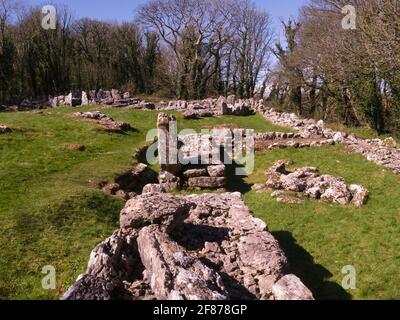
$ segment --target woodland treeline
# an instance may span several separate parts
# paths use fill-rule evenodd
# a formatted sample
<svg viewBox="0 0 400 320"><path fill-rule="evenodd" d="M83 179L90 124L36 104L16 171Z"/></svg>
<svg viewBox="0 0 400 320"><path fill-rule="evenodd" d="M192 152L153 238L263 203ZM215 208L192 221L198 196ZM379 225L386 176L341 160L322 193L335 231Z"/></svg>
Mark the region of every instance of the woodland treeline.
<svg viewBox="0 0 400 320"><path fill-rule="evenodd" d="M0 0L0 101L6 101L19 96L36 96L67 92L72 89L118 88L136 93L152 94L165 97L176 97L184 99L193 99L226 94L233 91L242 97L252 97L259 82L264 82L272 43L271 19L268 13L257 9L254 4L246 0L152 0L138 9L131 22L121 24L87 19L74 19L67 8L58 8L56 30L44 30L41 25L43 15L40 8L27 8L12 0Z"/></svg>
<svg viewBox="0 0 400 320"><path fill-rule="evenodd" d="M282 21L281 30L273 30L271 16L249 0L149 0L138 9L131 22L116 23L85 19L74 19L68 8L58 8L57 30L44 30L41 26L42 14L40 8L28 8L15 0L0 0L0 103L10 103L22 97L33 97L66 93L72 90L84 90L104 88L117 88L137 94L155 95L165 98L196 99L212 96L235 94L241 98L264 97L269 105L304 116L340 122L355 126L369 126L379 133L388 132L400 134L400 0L313 0L301 9L298 18ZM356 8L356 29L348 30L342 28L343 7L350 4ZM283 33L287 39L277 41L277 33Z"/></svg>
<svg viewBox="0 0 400 320"><path fill-rule="evenodd" d="M275 106L294 111L301 115L337 121L354 126L366 125L376 130L377 133L390 132L400 135L400 0L315 0L302 9L298 19L283 24L288 46L277 45L274 50L279 62L274 77L272 91L269 98ZM345 16L342 12L342 7L350 4L356 8L356 29L348 30L342 28L342 20Z"/></svg>

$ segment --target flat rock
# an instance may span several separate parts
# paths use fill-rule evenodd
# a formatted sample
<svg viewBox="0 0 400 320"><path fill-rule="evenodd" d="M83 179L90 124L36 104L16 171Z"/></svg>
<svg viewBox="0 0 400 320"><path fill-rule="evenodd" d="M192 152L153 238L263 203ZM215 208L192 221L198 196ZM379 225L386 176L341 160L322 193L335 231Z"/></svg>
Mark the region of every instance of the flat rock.
<svg viewBox="0 0 400 320"><path fill-rule="evenodd" d="M195 178L191 178L188 180L188 184L189 188L203 188L207 189L207 188L211 189L215 189L222 188L224 187L226 183L226 179L223 177L197 177Z"/></svg>
<svg viewBox="0 0 400 320"><path fill-rule="evenodd" d="M158 225L167 232L171 232L177 226L183 223L184 220L187 216L192 205L182 197L178 197L168 194L158 193L160 194L146 194L134 198L128 201L123 209L122 209L120 217L120 224L121 228L140 228L153 224Z"/></svg>
<svg viewBox="0 0 400 320"><path fill-rule="evenodd" d="M275 300L315 300L311 292L301 281L298 277L292 274L288 274L281 278L278 282L273 285L272 290Z"/></svg>

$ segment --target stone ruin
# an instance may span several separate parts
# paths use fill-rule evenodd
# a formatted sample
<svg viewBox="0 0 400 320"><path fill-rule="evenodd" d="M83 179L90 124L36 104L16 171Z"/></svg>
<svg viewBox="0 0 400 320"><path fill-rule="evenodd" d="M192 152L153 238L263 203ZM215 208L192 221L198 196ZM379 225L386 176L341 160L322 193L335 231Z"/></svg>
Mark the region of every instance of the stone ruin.
<svg viewBox="0 0 400 320"><path fill-rule="evenodd" d="M132 130L132 128L129 123L118 121L113 120L112 118L104 114L99 111L96 111L92 112L78 112L73 114L74 117L76 117L94 121L95 122L106 129L106 130L114 132L125 132L131 130Z"/></svg>
<svg viewBox="0 0 400 320"><path fill-rule="evenodd" d="M242 200L240 193L205 194L184 196L167 194L165 190L175 190L183 186L193 188L219 188L224 186L226 168L222 163L203 166L181 165L167 161L162 163L159 178L148 166L141 164L118 177L112 182L103 182L100 186L104 191L128 200L120 214L120 228L109 238L97 246L91 253L86 273L78 277L77 282L62 296L63 300L109 300L113 299L136 300L261 300L313 300L313 295L297 276L291 274L286 256L264 222L256 218ZM178 136L185 157L199 157L210 154L210 136L194 135ZM168 135L175 117L160 113L157 125L159 132L158 148L165 146L166 155L176 144L162 137L162 133ZM191 143L197 139L205 139L201 150L193 149L196 144ZM225 133L232 136L232 131L227 129L219 138L223 141Z"/></svg>
<svg viewBox="0 0 400 320"><path fill-rule="evenodd" d="M305 138L299 133L273 132L264 132L260 133L255 133L255 151L263 151L276 149L297 148L320 147L328 145L334 145L335 143L334 139L329 139L318 137L313 137Z"/></svg>
<svg viewBox="0 0 400 320"><path fill-rule="evenodd" d="M132 97L128 91L124 93L116 89L108 90L99 89L101 90L79 91L73 91L66 95L43 97L35 99L25 99L17 105L7 106L0 105L0 111L22 111L35 109L54 108L60 106L72 106L101 105L109 107L118 108L125 107L123 108L144 109L151 110L155 109L155 104L148 102L139 100L138 98Z"/></svg>
<svg viewBox="0 0 400 320"><path fill-rule="evenodd" d="M189 188L194 189L198 188L211 189L215 189L224 188L226 180L225 174L226 168L220 158L213 162L212 155L211 136L197 135L176 136L177 140L176 144L171 145L170 137L173 137L174 133L170 132L171 128L176 128L176 118L160 112L158 117L157 126L159 134L158 141L158 147L159 159L161 164L160 183L167 191L177 190L183 188ZM178 147L183 155L183 161L178 161ZM169 158L171 150L174 157L172 164Z"/></svg>
<svg viewBox="0 0 400 320"><path fill-rule="evenodd" d="M65 96L50 97L50 103L51 107L56 107L61 105L78 106L83 106L91 104L93 105L96 104L117 108L124 107L128 108L149 109L153 109L155 108L154 104L143 101L141 101L137 98L131 97L129 92L122 93L119 90L113 89L110 91L101 89L96 91L97 90L71 92L69 95Z"/></svg>
<svg viewBox="0 0 400 320"><path fill-rule="evenodd" d="M196 119L215 116L228 115L246 116L254 114L257 104L261 102L253 99L237 99L235 95L232 95L228 97L211 98L203 100L186 101L182 100L166 102L161 102L156 105L156 110L173 110L182 112L185 119Z"/></svg>
<svg viewBox="0 0 400 320"><path fill-rule="evenodd" d="M90 255L86 273L78 277L77 282L62 296L63 300L109 300L114 299L137 300L248 300L252 299L279 300L312 300L313 295L297 276L290 274L287 258L276 240L269 232L265 223L255 217L242 201L239 193L212 194L181 196L177 196L155 191L153 187L144 187L143 194L130 199L122 210L120 218L120 228L109 238L95 248Z"/></svg>
<svg viewBox="0 0 400 320"><path fill-rule="evenodd" d="M299 196L305 196L310 198L332 203L343 205L347 205L351 203L358 207L360 207L366 203L370 192L362 186L354 184L347 186L343 178L330 175L320 175L318 169L313 167L299 168L289 172L286 168L286 161L280 160L275 163L271 168L266 171L267 182L263 185L256 185L254 189L260 192L266 189L278 190L271 195L277 198L277 202L285 202L295 204L300 204Z"/></svg>
<svg viewBox="0 0 400 320"><path fill-rule="evenodd" d="M334 131L325 127L324 120L317 121L313 119L303 119L292 113L280 113L271 108L267 108L260 103L256 110L262 114L267 120L277 125L287 126L296 130L304 139L315 138L326 139L324 143L331 144L342 144L347 145L350 151L362 154L368 160L392 170L397 174L400 174L400 152L394 139L388 138L384 140L378 139L365 139L357 137L353 134L348 134L344 132Z"/></svg>
<svg viewBox="0 0 400 320"><path fill-rule="evenodd" d="M184 188L193 189L221 189L226 186L228 166L235 166L235 159L238 154L242 155L243 149L248 147L246 138L251 130L224 128L215 128L208 134L189 134L177 136L177 142L173 146L167 137L174 133L170 132L171 124L176 128L176 118L163 113L159 113L157 126L159 131L158 146L159 157L161 165L160 180L161 185L168 191ZM179 150L182 159L177 162L178 154L174 156L175 162L170 164L168 155L171 154L171 149Z"/></svg>

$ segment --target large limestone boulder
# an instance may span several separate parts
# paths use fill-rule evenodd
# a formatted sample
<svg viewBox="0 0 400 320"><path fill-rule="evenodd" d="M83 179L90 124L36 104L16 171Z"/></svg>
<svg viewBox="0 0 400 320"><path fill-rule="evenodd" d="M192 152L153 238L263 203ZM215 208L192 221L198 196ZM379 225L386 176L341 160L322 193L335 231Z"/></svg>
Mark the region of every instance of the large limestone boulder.
<svg viewBox="0 0 400 320"><path fill-rule="evenodd" d="M156 226L151 226L142 229L139 234L138 243L139 250L142 261L146 269L146 276L157 299L164 300L227 300L228 297L219 274L206 266L197 259L188 254L186 250L175 242L171 240L169 236L163 232Z"/></svg>
<svg viewBox="0 0 400 320"><path fill-rule="evenodd" d="M159 193L161 194L145 194L139 197L134 198L128 201L121 212L120 221L121 228L141 228L152 224L159 225L161 229L167 232L171 232L185 220L192 205L182 197L176 197L172 195Z"/></svg>

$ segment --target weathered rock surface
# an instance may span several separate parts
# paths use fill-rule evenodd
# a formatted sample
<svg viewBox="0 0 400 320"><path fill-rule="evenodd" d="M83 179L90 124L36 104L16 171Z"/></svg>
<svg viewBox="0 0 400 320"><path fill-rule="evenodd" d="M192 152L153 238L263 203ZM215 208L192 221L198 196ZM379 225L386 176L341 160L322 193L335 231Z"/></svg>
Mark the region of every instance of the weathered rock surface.
<svg viewBox="0 0 400 320"><path fill-rule="evenodd" d="M142 229L139 234L138 243L139 250L142 261L146 269L146 275L149 280L151 288L158 299L165 300L226 300L227 296L220 275L200 262L197 258L190 256L185 249L172 240L167 234L159 230L157 226L151 226Z"/></svg>
<svg viewBox="0 0 400 320"><path fill-rule="evenodd" d="M140 264L140 258L138 252L137 244L136 240L138 236L138 232L134 229L122 229L117 231L109 238L102 243L95 247L90 256L86 273L96 277L101 278L119 285L121 281L132 279L139 276L141 269L136 267Z"/></svg>
<svg viewBox="0 0 400 320"><path fill-rule="evenodd" d="M301 281L297 276L291 274L283 277L272 287L272 290L275 300L314 300L313 296L311 292Z"/></svg>
<svg viewBox="0 0 400 320"><path fill-rule="evenodd" d="M171 232L179 225L181 225L188 215L191 207L191 204L184 200L183 198L174 196L169 194L160 194L155 195L151 194L145 194L139 197L134 198L128 201L121 212L120 221L120 226L123 228L140 228L153 224L161 226L166 232Z"/></svg>
<svg viewBox="0 0 400 320"><path fill-rule="evenodd" d="M168 137L171 133L172 128L176 128L176 118L163 113L158 114L157 126L158 130L158 152L161 164L161 171L159 176L160 184L168 191L184 188L199 189L217 189L225 187L226 182L225 175L225 165L218 159L214 159L213 154L213 137L216 146L220 148L224 148L224 142L223 137L203 134L193 134L178 136L178 142L175 144L171 143ZM233 131L229 129L220 129L225 133L230 136L232 145ZM175 153L176 157L173 162L168 156ZM178 165L178 154L184 159ZM172 147L176 150L171 150Z"/></svg>
<svg viewBox="0 0 400 320"><path fill-rule="evenodd" d="M168 103L159 103L156 105L156 109L161 110L174 110L183 112L185 119L196 119L204 117L211 117L215 115L233 115L244 116L254 114L258 101L251 99L244 100L238 99L234 96L227 97L229 98L221 97L215 99L211 98L203 100L187 101L171 101Z"/></svg>
<svg viewBox="0 0 400 320"><path fill-rule="evenodd" d="M112 300L112 292L114 288L110 283L105 280L96 277L89 274L87 274L79 277L74 285L70 287L66 293L62 296L61 300Z"/></svg>
<svg viewBox="0 0 400 320"><path fill-rule="evenodd" d="M368 189L358 185L347 186L343 178L329 175L324 175L320 176L317 168L309 167L301 168L297 169L292 172L286 170L285 161L279 160L271 168L266 171L267 180L266 187L276 190L283 190L292 192L301 193L308 197L342 205L346 205L351 202L357 206L361 206L366 203L368 195ZM278 197L284 203L285 197ZM291 203L297 203L294 199ZM290 202L290 200L285 202Z"/></svg>
<svg viewBox="0 0 400 320"><path fill-rule="evenodd" d="M64 299L198 299L202 300L249 299L282 299L289 296L295 299L308 299L313 298L299 280L281 281L289 272L287 260L277 241L268 231L266 224L253 216L251 212L244 204L239 193L211 194L184 196L173 196L156 191L132 198L121 212L121 229L92 251L87 273L64 295Z"/></svg>
<svg viewBox="0 0 400 320"><path fill-rule="evenodd" d="M147 184L143 189L142 194L150 194L161 193L165 193L166 191L161 184Z"/></svg>
<svg viewBox="0 0 400 320"><path fill-rule="evenodd" d="M173 174L167 171L161 171L159 175L159 180L161 185L166 191L170 191L179 190L181 187L181 179Z"/></svg>
<svg viewBox="0 0 400 320"><path fill-rule="evenodd" d="M369 192L366 188L359 185L352 184L349 188L352 193L353 197L352 202L353 204L359 207L365 204L366 204L367 201L369 196Z"/></svg>

